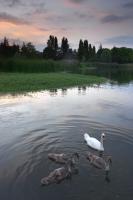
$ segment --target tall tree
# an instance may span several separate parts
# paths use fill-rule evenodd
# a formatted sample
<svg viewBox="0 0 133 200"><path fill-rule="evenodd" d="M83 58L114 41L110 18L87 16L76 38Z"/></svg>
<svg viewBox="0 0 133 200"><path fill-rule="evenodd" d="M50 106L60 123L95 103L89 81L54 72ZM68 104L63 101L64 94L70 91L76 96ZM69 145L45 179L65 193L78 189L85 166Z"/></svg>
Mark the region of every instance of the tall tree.
<svg viewBox="0 0 133 200"><path fill-rule="evenodd" d="M54 36L50 35L48 40L47 43L47 47L53 49L54 49L55 45L54 47Z"/></svg>
<svg viewBox="0 0 133 200"><path fill-rule="evenodd" d="M103 50L102 45L101 43L97 52L97 58L100 59L102 52Z"/></svg>
<svg viewBox="0 0 133 200"><path fill-rule="evenodd" d="M87 61L89 57L89 53L88 55L89 51L88 52L89 49L88 40L84 40L84 56L86 61Z"/></svg>
<svg viewBox="0 0 133 200"><path fill-rule="evenodd" d="M64 37L62 39L61 48L64 54L68 51L69 48L68 39Z"/></svg>
<svg viewBox="0 0 133 200"><path fill-rule="evenodd" d="M78 52L78 56L79 60L82 60L84 56L84 44L82 40L83 39L80 39L79 44Z"/></svg>
<svg viewBox="0 0 133 200"><path fill-rule="evenodd" d="M58 48L58 40L56 36L54 39L54 47L56 51Z"/></svg>
<svg viewBox="0 0 133 200"><path fill-rule="evenodd" d="M92 58L92 54L94 53L92 53L93 49L92 51L92 46L93 45L89 44L89 49L88 50L89 54L89 58Z"/></svg>
<svg viewBox="0 0 133 200"><path fill-rule="evenodd" d="M48 41L47 42L47 46L43 51L43 57L47 59L54 59L56 55L56 52L58 48L58 41L57 37L56 37L52 35L50 35Z"/></svg>
<svg viewBox="0 0 133 200"><path fill-rule="evenodd" d="M5 47L9 47L9 42L7 38L5 37L4 36L3 46Z"/></svg>
<svg viewBox="0 0 133 200"><path fill-rule="evenodd" d="M5 36L3 42L1 42L0 49L0 51L1 55L6 57L7 55L7 57L10 56L10 51L9 42L7 38Z"/></svg>
<svg viewBox="0 0 133 200"><path fill-rule="evenodd" d="M93 46L92 51L92 57L94 58L96 54L96 50L95 46Z"/></svg>
<svg viewBox="0 0 133 200"><path fill-rule="evenodd" d="M57 50L58 48L58 40L56 36L50 35L48 40L47 43L47 47L52 49Z"/></svg>

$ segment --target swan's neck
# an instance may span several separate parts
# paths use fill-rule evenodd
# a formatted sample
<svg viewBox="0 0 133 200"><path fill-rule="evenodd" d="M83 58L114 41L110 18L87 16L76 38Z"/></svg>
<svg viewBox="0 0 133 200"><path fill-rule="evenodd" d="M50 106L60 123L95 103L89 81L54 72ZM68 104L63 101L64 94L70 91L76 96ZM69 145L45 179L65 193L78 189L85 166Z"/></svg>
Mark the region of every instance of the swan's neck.
<svg viewBox="0 0 133 200"><path fill-rule="evenodd" d="M101 134L101 146L103 149L103 136Z"/></svg>

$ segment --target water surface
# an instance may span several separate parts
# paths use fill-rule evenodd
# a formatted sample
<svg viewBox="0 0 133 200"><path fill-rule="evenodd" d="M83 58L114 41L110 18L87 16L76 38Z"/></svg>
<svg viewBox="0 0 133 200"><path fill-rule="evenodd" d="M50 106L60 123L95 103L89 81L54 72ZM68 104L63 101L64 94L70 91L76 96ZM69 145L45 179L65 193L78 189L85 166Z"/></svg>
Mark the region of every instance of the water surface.
<svg viewBox="0 0 133 200"><path fill-rule="evenodd" d="M132 157L133 149L133 85L131 81L130 83L121 85L112 85L108 83L100 86L68 89L33 93L29 93L25 95L12 95L0 96L0 185L0 196L2 200L41 200L46 199L81 200L96 200L103 199L113 200L117 199L124 200L131 200L133 195L133 186L132 182L133 172L133 161ZM40 179L48 174L52 170L60 166L53 163L47 159L47 154L51 152L64 153L76 152L80 153L79 174L73 177L72 180L66 180L60 184L43 187L40 186ZM85 153L89 150L83 139L83 134L86 132L95 137L100 138L101 131L106 133L106 139L104 144L105 148L105 154L112 155L113 164L111 169L110 178L110 182L106 182L104 172L93 168L85 158Z"/></svg>

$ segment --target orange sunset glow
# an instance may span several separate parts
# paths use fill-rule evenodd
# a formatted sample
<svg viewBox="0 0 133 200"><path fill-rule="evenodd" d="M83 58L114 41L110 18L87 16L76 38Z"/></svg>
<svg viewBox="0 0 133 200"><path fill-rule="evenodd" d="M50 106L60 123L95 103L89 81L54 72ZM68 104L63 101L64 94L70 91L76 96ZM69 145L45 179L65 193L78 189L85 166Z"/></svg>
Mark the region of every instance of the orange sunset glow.
<svg viewBox="0 0 133 200"><path fill-rule="evenodd" d="M133 7L130 1L126 3L125 0L118 0L117 2L114 0L109 3L105 0L101 0L101 4L99 0L92 1L84 0L57 0L53 1L43 0L34 1L30 0L29 1L23 0L10 0L6 1L2 0L1 2L0 15L0 27L2 31L0 33L0 39L2 40L4 36L5 36L12 40L27 41L33 42L40 50L45 45L50 34L56 35L60 39L64 36L69 37L71 47L77 48L78 42L80 38L87 39L93 44L97 46L101 43L106 47L112 47L117 39L117 46L123 46L123 38L124 38L126 46L131 46L133 42L133 31L130 27L132 26L132 17L133 19L132 10Z"/></svg>

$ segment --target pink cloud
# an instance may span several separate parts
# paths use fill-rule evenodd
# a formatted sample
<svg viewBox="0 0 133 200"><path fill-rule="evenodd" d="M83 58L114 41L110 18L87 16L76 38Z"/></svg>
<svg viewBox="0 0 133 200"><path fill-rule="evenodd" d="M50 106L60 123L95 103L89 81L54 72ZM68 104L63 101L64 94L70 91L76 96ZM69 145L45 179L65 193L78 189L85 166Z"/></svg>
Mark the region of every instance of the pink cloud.
<svg viewBox="0 0 133 200"><path fill-rule="evenodd" d="M65 7L66 6L72 8L78 8L82 6L83 5L78 2L79 1L75 2L77 1L68 0L64 0Z"/></svg>

